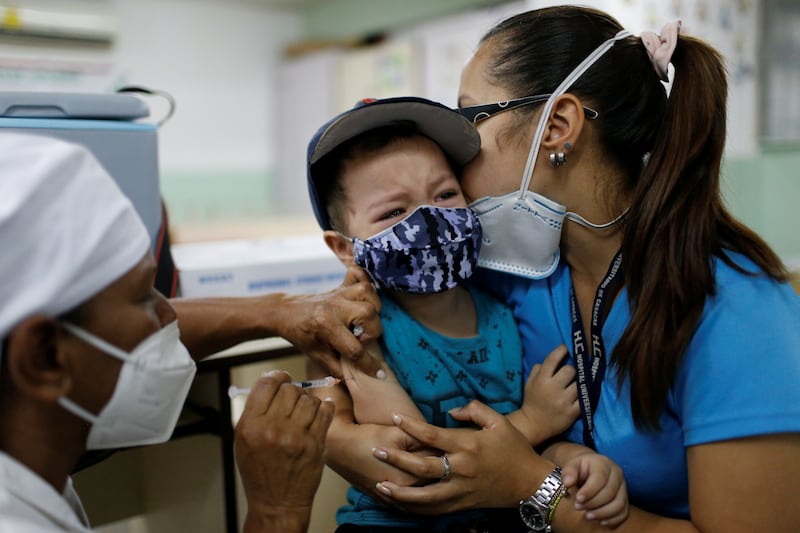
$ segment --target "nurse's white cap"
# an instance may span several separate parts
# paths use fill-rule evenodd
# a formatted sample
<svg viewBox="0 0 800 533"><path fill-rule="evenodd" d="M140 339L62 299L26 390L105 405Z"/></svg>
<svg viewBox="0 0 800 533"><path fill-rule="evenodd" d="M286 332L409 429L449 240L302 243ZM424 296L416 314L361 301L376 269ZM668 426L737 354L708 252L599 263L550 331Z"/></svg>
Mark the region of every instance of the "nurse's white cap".
<svg viewBox="0 0 800 533"><path fill-rule="evenodd" d="M38 313L56 317L84 302L132 269L149 251L149 234L131 203L93 155L84 147L41 135L0 133L0 339L4 338L21 320Z"/></svg>

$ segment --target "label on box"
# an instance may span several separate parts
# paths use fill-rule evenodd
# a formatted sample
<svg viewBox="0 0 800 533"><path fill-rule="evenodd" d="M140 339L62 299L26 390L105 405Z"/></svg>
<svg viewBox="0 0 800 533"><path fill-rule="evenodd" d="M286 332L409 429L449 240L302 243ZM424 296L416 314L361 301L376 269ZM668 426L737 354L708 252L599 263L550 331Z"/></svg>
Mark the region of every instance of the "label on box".
<svg viewBox="0 0 800 533"><path fill-rule="evenodd" d="M323 292L337 287L342 283L346 269L324 243L321 236L309 236L237 240L173 245L172 250L175 262L179 272L181 297L194 297L251 296L275 292L281 292L293 294Z"/></svg>

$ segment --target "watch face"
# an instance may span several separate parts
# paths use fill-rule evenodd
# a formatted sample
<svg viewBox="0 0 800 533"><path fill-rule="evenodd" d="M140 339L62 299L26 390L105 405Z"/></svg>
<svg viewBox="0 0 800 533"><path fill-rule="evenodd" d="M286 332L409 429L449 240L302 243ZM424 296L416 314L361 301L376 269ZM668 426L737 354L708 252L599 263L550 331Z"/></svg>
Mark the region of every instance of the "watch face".
<svg viewBox="0 0 800 533"><path fill-rule="evenodd" d="M546 517L542 514L542 510L537 505L530 501L525 501L520 506L520 515L523 523L534 531L544 531L547 526Z"/></svg>

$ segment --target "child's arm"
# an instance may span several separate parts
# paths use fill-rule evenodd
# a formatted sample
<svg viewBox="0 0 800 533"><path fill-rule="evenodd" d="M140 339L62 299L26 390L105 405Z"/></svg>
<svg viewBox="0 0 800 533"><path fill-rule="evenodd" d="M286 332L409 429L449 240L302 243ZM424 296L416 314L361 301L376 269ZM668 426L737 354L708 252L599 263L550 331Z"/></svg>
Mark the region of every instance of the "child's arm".
<svg viewBox="0 0 800 533"><path fill-rule="evenodd" d="M360 370L349 360L342 358L341 363L344 383L352 401L354 414L356 422L362 424L370 423L384 425L393 426L392 413L401 413L405 416L410 416L424 421L424 418L406 391L402 387L393 371L387 365L377 342L372 342L366 346L367 351L381 363L382 368L386 375L386 379L381 379L368 375ZM309 378L317 378L326 375L324 370L310 362L307 366ZM314 392L317 396L325 395L325 389L320 389Z"/></svg>
<svg viewBox="0 0 800 533"><path fill-rule="evenodd" d="M591 520L597 520L604 526L616 527L626 519L628 514L628 495L622 469L608 457L599 454L587 447L566 441L552 444L542 453L542 457L562 465L562 478L564 485L573 495L576 509L587 509L586 517Z"/></svg>
<svg viewBox="0 0 800 533"><path fill-rule="evenodd" d="M507 415L507 419L522 433L526 436L532 445L536 445L568 429L580 414L576 386L574 382L575 370L571 365L558 366L568 353L563 344L551 352L541 365L536 365L532 368L525 386L523 404L520 409Z"/></svg>

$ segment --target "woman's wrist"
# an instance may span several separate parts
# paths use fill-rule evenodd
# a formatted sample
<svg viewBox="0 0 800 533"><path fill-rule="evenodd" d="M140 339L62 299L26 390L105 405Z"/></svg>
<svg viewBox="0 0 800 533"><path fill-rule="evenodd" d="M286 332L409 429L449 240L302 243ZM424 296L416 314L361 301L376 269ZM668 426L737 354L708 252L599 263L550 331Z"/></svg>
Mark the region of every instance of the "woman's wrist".
<svg viewBox="0 0 800 533"><path fill-rule="evenodd" d="M522 501L532 496L538 489L546 478L555 469L557 465L537 454L532 450L527 460L520 463L518 469L519 475L514 477L514 505L516 506Z"/></svg>

